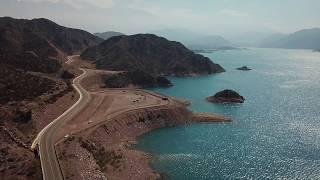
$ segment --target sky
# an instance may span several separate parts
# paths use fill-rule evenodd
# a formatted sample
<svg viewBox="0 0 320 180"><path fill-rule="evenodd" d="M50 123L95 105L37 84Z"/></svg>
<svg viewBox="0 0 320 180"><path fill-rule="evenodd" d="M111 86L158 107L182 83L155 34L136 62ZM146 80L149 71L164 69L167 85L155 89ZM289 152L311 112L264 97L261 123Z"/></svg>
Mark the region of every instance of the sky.
<svg viewBox="0 0 320 180"><path fill-rule="evenodd" d="M305 28L320 27L320 0L0 0L0 16L10 16L16 18L25 18L29 19L42 17L51 19L57 23L62 25L86 30L90 32L118 31L129 34L142 33L155 31L163 29L187 29L196 32L211 34L227 35L239 33L254 32L274 32L289 33Z"/></svg>

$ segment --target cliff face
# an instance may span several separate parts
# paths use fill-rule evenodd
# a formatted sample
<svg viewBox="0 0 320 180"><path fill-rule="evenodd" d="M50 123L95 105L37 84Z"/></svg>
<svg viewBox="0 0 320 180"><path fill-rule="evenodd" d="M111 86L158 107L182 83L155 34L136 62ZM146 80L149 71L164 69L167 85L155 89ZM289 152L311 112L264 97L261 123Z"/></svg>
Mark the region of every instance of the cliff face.
<svg viewBox="0 0 320 180"><path fill-rule="evenodd" d="M148 73L158 75L169 75L184 76L196 74L209 74L223 72L225 71L220 65L213 63L210 59L198 54L196 54L191 51L178 42L170 41L164 38L149 34L136 34L138 35L126 36L121 36L113 37L96 46L87 49L81 54L81 58L88 60L95 61L97 68L112 70L125 70L123 71L141 70Z"/></svg>
<svg viewBox="0 0 320 180"><path fill-rule="evenodd" d="M0 68L0 105L4 104L11 101L15 101L32 100L35 98L52 89L56 86L56 82L46 78L37 77L27 73L15 69L8 66L2 65Z"/></svg>

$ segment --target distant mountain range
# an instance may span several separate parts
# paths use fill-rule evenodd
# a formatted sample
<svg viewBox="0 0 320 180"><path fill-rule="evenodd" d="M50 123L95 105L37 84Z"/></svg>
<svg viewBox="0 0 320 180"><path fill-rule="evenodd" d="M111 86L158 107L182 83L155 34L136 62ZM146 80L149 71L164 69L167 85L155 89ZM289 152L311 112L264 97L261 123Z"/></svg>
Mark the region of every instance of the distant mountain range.
<svg viewBox="0 0 320 180"><path fill-rule="evenodd" d="M209 35L197 33L188 30L182 29L167 29L163 30L157 31L152 32L152 33L166 38L172 41L177 41L182 43L189 48L194 50L205 49L216 49L224 47L230 47L234 46L233 44L221 36L215 35Z"/></svg>
<svg viewBox="0 0 320 180"><path fill-rule="evenodd" d="M228 40L221 36L217 35L207 35L183 29L167 29L151 32L153 33L166 38L170 40L181 42L190 49L195 50L203 50L222 49L234 47L251 47L274 48L303 49L320 49L320 28L314 28L308 29L301 30L291 34L286 34L270 32L250 32L231 35L228 36Z"/></svg>
<svg viewBox="0 0 320 180"><path fill-rule="evenodd" d="M298 49L319 49L320 47L320 28L314 28L312 29L305 29L288 35L284 35L278 34L265 39L262 43L261 41L260 47L269 48L277 48Z"/></svg>
<svg viewBox="0 0 320 180"><path fill-rule="evenodd" d="M105 40L106 40L112 37L117 36L126 35L124 34L119 32L111 31L106 31L108 32L98 33L94 33L94 35Z"/></svg>
<svg viewBox="0 0 320 180"><path fill-rule="evenodd" d="M266 39L270 37L276 33L272 32L268 32L270 31L262 32L256 31L252 31L250 32L245 32L239 33L235 32L232 34L230 34L227 36L229 41L231 41L237 47L259 47L261 43L262 42Z"/></svg>

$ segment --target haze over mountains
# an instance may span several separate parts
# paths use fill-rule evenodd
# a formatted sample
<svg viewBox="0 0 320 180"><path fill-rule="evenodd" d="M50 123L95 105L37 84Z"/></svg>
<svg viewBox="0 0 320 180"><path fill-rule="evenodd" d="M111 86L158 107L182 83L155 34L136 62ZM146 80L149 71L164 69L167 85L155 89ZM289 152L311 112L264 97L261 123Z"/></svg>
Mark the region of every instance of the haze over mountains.
<svg viewBox="0 0 320 180"><path fill-rule="evenodd" d="M252 47L275 48L302 49L320 49L320 28L313 28L311 29L305 29L289 34L278 33L272 32L250 32L230 35L226 38L218 35L209 35L198 33L191 31L183 29L166 29L157 31L153 31L153 33L171 40L182 42L183 44L192 49L217 49L225 47Z"/></svg>
<svg viewBox="0 0 320 180"><path fill-rule="evenodd" d="M315 28L311 29L304 29L288 35L277 34L270 37L266 39L261 43L260 47L273 48L278 48L299 49L316 49L320 48L320 28Z"/></svg>
<svg viewBox="0 0 320 180"><path fill-rule="evenodd" d="M99 37L105 40L106 40L112 37L117 36L124 35L126 35L120 32L111 31L107 31L107 32L98 33L94 33L94 35Z"/></svg>
<svg viewBox="0 0 320 180"><path fill-rule="evenodd" d="M162 30L156 31L151 32L157 35L164 37L172 41L177 41L182 43L186 46L192 49L214 49L224 47L229 47L234 46L234 45L223 37L222 36L214 35L209 35L198 33L191 31L183 29L166 29Z"/></svg>

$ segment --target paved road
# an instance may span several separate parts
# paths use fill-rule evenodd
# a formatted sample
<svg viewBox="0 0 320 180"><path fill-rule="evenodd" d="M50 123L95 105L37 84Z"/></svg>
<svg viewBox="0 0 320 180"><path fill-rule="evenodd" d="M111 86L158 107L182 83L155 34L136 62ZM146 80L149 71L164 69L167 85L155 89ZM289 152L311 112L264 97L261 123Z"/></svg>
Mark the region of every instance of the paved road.
<svg viewBox="0 0 320 180"><path fill-rule="evenodd" d="M80 97L76 103L61 115L40 131L36 138L32 144L32 149L39 148L39 152L43 177L44 180L60 180L64 179L61 170L57 157L55 149L55 143L59 140L55 138L55 136L67 121L71 120L81 111L85 108L92 98L89 92L84 89L80 84L81 80L86 77L88 71L84 69L80 69L84 72L82 74L73 80L73 86L77 91L79 93ZM126 112L128 112L139 109L158 106L162 106L170 104L171 100L169 99L165 101L162 100L163 96L155 93L141 90L133 90L136 91L140 91L158 98L161 100L155 104L151 104L140 107L128 108L123 108L125 109L115 111L109 114L109 116L104 122L108 121L116 116ZM72 62L73 57L71 56L67 62L68 63ZM95 124L95 126L99 125L100 124Z"/></svg>
<svg viewBox="0 0 320 180"><path fill-rule="evenodd" d="M60 116L53 121L42 130L38 135L32 144L32 148L36 148L38 144L42 171L44 180L58 180L63 179L63 177L55 151L55 140L54 136L64 124L66 122L71 119L84 108L91 98L90 94L86 90L80 86L80 81L86 76L87 70L81 69L84 73L73 80L73 86L77 91L79 93L80 97L77 102Z"/></svg>

